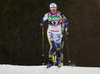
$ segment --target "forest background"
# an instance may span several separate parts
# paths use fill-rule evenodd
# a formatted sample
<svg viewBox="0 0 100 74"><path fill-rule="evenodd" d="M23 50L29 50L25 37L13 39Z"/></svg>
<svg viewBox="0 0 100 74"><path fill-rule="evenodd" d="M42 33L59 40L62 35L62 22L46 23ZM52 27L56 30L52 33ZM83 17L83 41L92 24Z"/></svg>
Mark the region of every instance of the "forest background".
<svg viewBox="0 0 100 74"><path fill-rule="evenodd" d="M69 30L69 35L68 42L70 55L72 63L73 64L77 66L88 66L92 67L92 66L96 67L100 67L100 0L56 0L0 0L0 64L4 64L23 65L41 65L42 63L42 31L40 25L40 24L45 13L50 12L49 8L49 4L52 2L54 2L57 4L58 8L58 10L64 13L69 22L68 26ZM45 64L47 64L48 60L49 43L48 42L46 34L47 26L48 28L47 22L46 22L44 27L45 29L45 53ZM68 57L66 45L66 41L65 43L64 49L64 64L67 65L68 65Z"/></svg>

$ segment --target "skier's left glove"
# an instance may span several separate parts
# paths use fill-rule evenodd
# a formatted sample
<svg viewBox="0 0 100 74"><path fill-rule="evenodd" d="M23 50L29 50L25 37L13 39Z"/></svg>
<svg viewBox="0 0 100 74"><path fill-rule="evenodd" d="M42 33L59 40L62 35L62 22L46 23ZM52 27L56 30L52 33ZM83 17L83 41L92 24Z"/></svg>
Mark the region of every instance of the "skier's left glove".
<svg viewBox="0 0 100 74"><path fill-rule="evenodd" d="M69 37L69 33L67 25L65 27L66 37Z"/></svg>
<svg viewBox="0 0 100 74"><path fill-rule="evenodd" d="M69 36L69 32L67 32L66 35L67 39Z"/></svg>

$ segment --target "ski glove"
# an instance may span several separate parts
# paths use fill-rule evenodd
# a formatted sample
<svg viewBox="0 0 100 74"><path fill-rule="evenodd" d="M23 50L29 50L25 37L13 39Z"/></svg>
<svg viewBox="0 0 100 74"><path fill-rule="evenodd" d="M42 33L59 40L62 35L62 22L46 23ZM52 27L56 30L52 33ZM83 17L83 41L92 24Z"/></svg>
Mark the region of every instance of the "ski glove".
<svg viewBox="0 0 100 74"><path fill-rule="evenodd" d="M69 37L69 34L67 24L65 27L66 37Z"/></svg>
<svg viewBox="0 0 100 74"><path fill-rule="evenodd" d="M67 39L69 36L69 32L67 32L66 35Z"/></svg>
<svg viewBox="0 0 100 74"><path fill-rule="evenodd" d="M63 19L64 19L64 15L65 14L61 13L60 14L62 18Z"/></svg>

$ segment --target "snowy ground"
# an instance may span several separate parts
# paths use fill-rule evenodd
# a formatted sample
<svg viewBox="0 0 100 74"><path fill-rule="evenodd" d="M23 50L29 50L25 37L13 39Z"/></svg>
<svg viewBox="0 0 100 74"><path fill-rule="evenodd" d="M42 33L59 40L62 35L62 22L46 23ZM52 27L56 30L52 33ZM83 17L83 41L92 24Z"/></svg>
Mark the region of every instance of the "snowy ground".
<svg viewBox="0 0 100 74"><path fill-rule="evenodd" d="M51 67L50 69L46 69L46 66L20 66L6 65L0 65L0 74L100 74L100 66L99 68L93 67L76 67L64 66L60 68L59 68L56 66Z"/></svg>

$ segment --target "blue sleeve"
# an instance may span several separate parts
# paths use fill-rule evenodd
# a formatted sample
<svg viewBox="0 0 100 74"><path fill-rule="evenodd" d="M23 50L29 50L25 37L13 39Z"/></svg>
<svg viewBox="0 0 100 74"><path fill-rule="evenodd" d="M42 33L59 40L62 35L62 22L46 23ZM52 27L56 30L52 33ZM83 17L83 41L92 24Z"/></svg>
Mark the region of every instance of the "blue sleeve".
<svg viewBox="0 0 100 74"><path fill-rule="evenodd" d="M68 21L65 17L63 20L66 25L68 24Z"/></svg>
<svg viewBox="0 0 100 74"><path fill-rule="evenodd" d="M65 24L65 30L67 34L68 31L68 20L65 18L63 18L63 20Z"/></svg>
<svg viewBox="0 0 100 74"><path fill-rule="evenodd" d="M48 13L46 13L41 22L40 24L43 28L45 22L48 18Z"/></svg>
<svg viewBox="0 0 100 74"><path fill-rule="evenodd" d="M45 22L46 21L42 19L41 24L43 25Z"/></svg>

